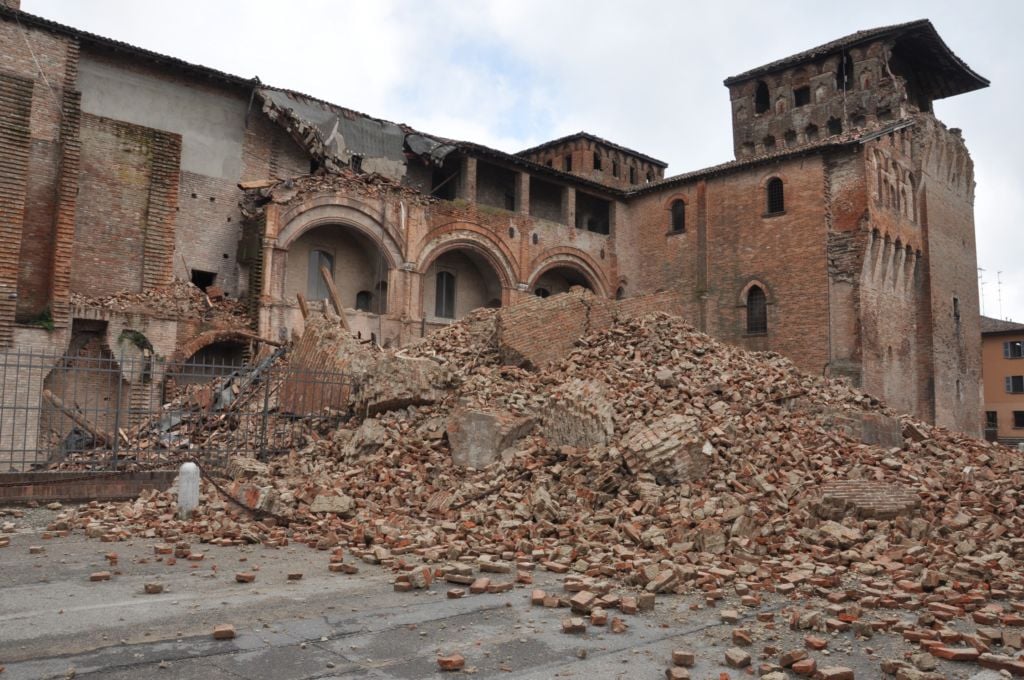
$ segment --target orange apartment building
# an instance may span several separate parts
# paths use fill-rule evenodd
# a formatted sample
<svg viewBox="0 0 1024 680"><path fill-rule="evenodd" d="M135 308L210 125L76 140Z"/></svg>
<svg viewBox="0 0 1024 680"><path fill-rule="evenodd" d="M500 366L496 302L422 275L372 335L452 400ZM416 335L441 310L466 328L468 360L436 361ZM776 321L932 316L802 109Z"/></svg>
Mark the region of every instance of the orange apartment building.
<svg viewBox="0 0 1024 680"><path fill-rule="evenodd" d="M1024 324L985 317L981 318L982 342L983 397L985 416L984 421L985 437L990 440L1010 444L1024 443Z"/></svg>

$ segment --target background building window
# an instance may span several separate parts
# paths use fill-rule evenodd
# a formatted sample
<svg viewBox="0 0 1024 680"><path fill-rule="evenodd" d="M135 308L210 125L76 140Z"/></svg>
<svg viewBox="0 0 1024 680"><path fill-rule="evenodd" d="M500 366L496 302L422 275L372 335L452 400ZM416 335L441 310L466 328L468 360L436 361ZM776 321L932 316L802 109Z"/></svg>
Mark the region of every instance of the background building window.
<svg viewBox="0 0 1024 680"><path fill-rule="evenodd" d="M435 317L442 318L454 319L455 315L455 275L447 271L440 271L436 273L435 294Z"/></svg>
<svg viewBox="0 0 1024 680"><path fill-rule="evenodd" d="M1024 341L1018 340L1014 341L1005 342L1003 346L1004 350L1004 358L1024 358Z"/></svg>
<svg viewBox="0 0 1024 680"><path fill-rule="evenodd" d="M327 286L322 277L320 271L322 265L334 276L334 260L333 255L322 250L313 250L310 252L307 287L307 293L310 300L326 300L329 296Z"/></svg>
<svg viewBox="0 0 1024 680"><path fill-rule="evenodd" d="M1024 411L1013 411L1014 424L1014 428L1020 429L1024 429Z"/></svg>
<svg viewBox="0 0 1024 680"><path fill-rule="evenodd" d="M765 292L760 287L755 285L750 288L747 294L746 309L747 318L746 327L747 333L754 334L763 334L767 332L767 304Z"/></svg>
<svg viewBox="0 0 1024 680"><path fill-rule="evenodd" d="M685 232L685 204L683 200L676 200L671 205L671 233L681 233Z"/></svg>
<svg viewBox="0 0 1024 680"><path fill-rule="evenodd" d="M1006 393L1024 393L1024 376L1007 376L1005 380Z"/></svg>
<svg viewBox="0 0 1024 680"><path fill-rule="evenodd" d="M776 177L769 179L766 185L766 212L770 214L783 213L785 208L784 197L784 188L782 180Z"/></svg>

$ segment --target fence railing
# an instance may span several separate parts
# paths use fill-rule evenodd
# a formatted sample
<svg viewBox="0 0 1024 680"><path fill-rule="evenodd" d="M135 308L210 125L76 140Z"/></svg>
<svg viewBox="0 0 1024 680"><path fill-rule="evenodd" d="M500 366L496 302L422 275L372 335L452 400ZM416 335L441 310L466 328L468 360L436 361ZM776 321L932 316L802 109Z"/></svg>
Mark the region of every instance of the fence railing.
<svg viewBox="0 0 1024 680"><path fill-rule="evenodd" d="M0 352L0 472L18 472L52 468L94 470L159 467L190 459L221 466L232 454L245 453L264 458L305 445L308 427L335 428L348 414L324 409L321 404L339 402L331 396L352 391L346 376L340 372L296 370L289 366L283 348L255 362L223 360L213 356L176 363L130 347L118 357L94 347L83 347L76 353Z"/></svg>

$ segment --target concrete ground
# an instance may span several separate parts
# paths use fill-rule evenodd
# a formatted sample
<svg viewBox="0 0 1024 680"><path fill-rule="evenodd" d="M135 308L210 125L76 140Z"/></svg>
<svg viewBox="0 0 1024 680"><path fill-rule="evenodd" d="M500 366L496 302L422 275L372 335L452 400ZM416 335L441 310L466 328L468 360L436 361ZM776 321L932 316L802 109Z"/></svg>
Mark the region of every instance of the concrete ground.
<svg viewBox="0 0 1024 680"><path fill-rule="evenodd" d="M327 554L303 546L222 548L195 544L206 556L200 563L179 560L172 566L154 558L156 539L106 543L79 534L44 541L39 535L56 514L46 509L23 510L25 517L14 519L0 507L0 522L15 521L10 546L0 549L0 660L2 680L53 678L140 678L265 679L348 678L405 679L460 676L438 672L437 654L461 653L467 661L463 672L478 678L550 679L663 678L674 648L696 652L697 664L690 670L693 678L746 677L746 672L726 668L723 657L735 626L748 627L755 640L747 649L757 665L766 646L779 651L765 657L775 663L779 652L802 647L805 632L791 632L779 614L772 623L757 623L757 612L778 611L795 603L772 596L758 610L741 608L733 595L714 608L703 607L703 597L659 596L654 612L622 617L630 627L622 635L591 626L584 635L562 634L561 621L569 610L530 607L529 596L533 587L561 593L561 577L538 570L535 583L503 594L468 595L462 599L446 599L447 584L435 583L431 591L394 593L390 571L361 563L357 576L329 573ZM854 668L857 679L880 678L879 661L915 651L895 634L881 634L862 642L843 632L830 638L828 651L812 653L820 668L836 664ZM940 662L939 669L948 678L1000 678L971 664ZM212 628L222 622L235 625L237 637L227 642L212 639ZM719 610L728 607L739 609L743 619L735 625L721 624ZM91 572L119 570L110 581L89 582ZM255 571L255 583L235 583L238 571ZM161 582L164 593L144 595L143 584ZM104 555L116 551L119 565L111 569ZM287 581L288 572L303 572L301 581ZM29 546L43 546L42 554L30 554ZM895 612L910 620L911 612Z"/></svg>

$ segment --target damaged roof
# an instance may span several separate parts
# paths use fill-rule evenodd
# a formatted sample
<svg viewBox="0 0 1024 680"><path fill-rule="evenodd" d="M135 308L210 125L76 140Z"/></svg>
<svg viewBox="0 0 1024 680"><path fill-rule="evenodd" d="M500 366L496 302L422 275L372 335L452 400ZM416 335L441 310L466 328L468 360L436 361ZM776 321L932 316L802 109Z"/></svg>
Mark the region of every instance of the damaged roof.
<svg viewBox="0 0 1024 680"><path fill-rule="evenodd" d="M263 103L263 110L274 121L284 125L296 140L316 158L338 167L349 164L354 155L363 158L363 170L369 170L366 164L368 159L384 159L404 164L411 153L437 166L453 151L461 151L530 170L533 174L544 175L569 183L603 193L621 196L622 192L608 186L536 163L526 158L470 142L453 140L415 130L409 126L380 119L290 90L262 86L257 89L257 95ZM399 173L382 172L394 179L399 179Z"/></svg>
<svg viewBox="0 0 1024 680"><path fill-rule="evenodd" d="M895 50L905 61L932 99L939 99L980 89L989 86L989 81L975 72L953 52L940 36L929 20L923 19L909 22L860 31L725 79L724 84L728 86L765 74L841 52L858 45L885 38L891 38L896 42Z"/></svg>
<svg viewBox="0 0 1024 680"><path fill-rule="evenodd" d="M263 110L273 120L280 122L281 117L286 118L299 142L318 159L332 159L347 165L353 156L383 158L401 162L405 162L405 141L408 129L392 122L376 118L293 91L263 86L257 89L257 95L263 103Z"/></svg>
<svg viewBox="0 0 1024 680"><path fill-rule="evenodd" d="M644 160L662 168L667 167L667 163L629 148L614 143L585 131L580 132L555 139L516 153L517 156L526 156L552 147L561 145L567 142L582 139L597 143Z"/></svg>

